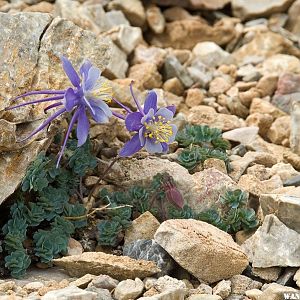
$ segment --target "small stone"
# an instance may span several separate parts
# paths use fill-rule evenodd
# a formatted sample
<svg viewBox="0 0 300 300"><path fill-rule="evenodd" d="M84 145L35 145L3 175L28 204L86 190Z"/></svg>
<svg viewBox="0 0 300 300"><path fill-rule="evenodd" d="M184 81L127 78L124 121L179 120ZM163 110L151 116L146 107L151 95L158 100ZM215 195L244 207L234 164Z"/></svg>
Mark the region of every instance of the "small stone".
<svg viewBox="0 0 300 300"><path fill-rule="evenodd" d="M136 47L134 51L133 64L148 63L154 63L159 68L164 64L165 58L167 55L167 51L163 49L156 47L147 47L143 45L140 45Z"/></svg>
<svg viewBox="0 0 300 300"><path fill-rule="evenodd" d="M52 13L54 9L54 5L50 3L45 1L42 1L38 3L37 4L26 7L23 11L24 12L35 12L48 13Z"/></svg>
<svg viewBox="0 0 300 300"><path fill-rule="evenodd" d="M246 120L246 124L249 126L255 126L259 128L259 132L258 132L260 136L265 137L273 121L273 117L271 115L264 113L256 112L249 115Z"/></svg>
<svg viewBox="0 0 300 300"><path fill-rule="evenodd" d="M216 77L210 82L209 89L209 93L213 96L217 96L221 94L224 94L231 86L231 84L226 80L222 77Z"/></svg>
<svg viewBox="0 0 300 300"><path fill-rule="evenodd" d="M165 20L164 16L161 11L159 7L155 6L151 6L146 9L146 19L149 26L152 31L157 34L161 34L164 30L165 26Z"/></svg>
<svg viewBox="0 0 300 300"><path fill-rule="evenodd" d="M289 139L290 135L291 127L291 117L289 116L284 116L276 119L272 124L267 133L267 137L269 138L272 143L277 144L282 144L282 143L285 139Z"/></svg>
<svg viewBox="0 0 300 300"><path fill-rule="evenodd" d="M219 171L225 174L227 174L227 170L225 162L222 160L213 158L209 158L204 161L203 166L204 169L214 168Z"/></svg>
<svg viewBox="0 0 300 300"><path fill-rule="evenodd" d="M96 298L97 294L93 292L83 290L77 287L73 286L70 286L65 288L47 292L41 299L44 300L57 300L61 299L74 300L96 300Z"/></svg>
<svg viewBox="0 0 300 300"><path fill-rule="evenodd" d="M142 259L143 260L151 261L155 262L158 267L162 270L163 274L167 274L173 269L175 265L173 260L167 252L158 244L153 240L137 240L133 242L125 245L123 249L123 255L125 255L138 260Z"/></svg>
<svg viewBox="0 0 300 300"><path fill-rule="evenodd" d="M198 288L192 289L189 291L189 295L198 294L207 294L211 295L213 294L213 290L209 285L202 283L197 287Z"/></svg>
<svg viewBox="0 0 300 300"><path fill-rule="evenodd" d="M285 54L277 54L268 58L263 62L262 71L263 74L281 75L283 73L290 72L299 74L300 72L300 63L298 58L294 56Z"/></svg>
<svg viewBox="0 0 300 300"><path fill-rule="evenodd" d="M219 46L216 43L212 42L199 42L193 49L193 54L203 63L209 67L216 67L221 65L228 59L229 55L229 53L225 51Z"/></svg>
<svg viewBox="0 0 300 300"><path fill-rule="evenodd" d="M137 240L142 239L148 240L153 239L154 235L160 224L158 220L148 211L142 214L131 223L130 227L126 229L125 234L125 240L124 245L126 245L132 242Z"/></svg>
<svg viewBox="0 0 300 300"><path fill-rule="evenodd" d="M10 290L12 290L16 288L16 283L13 281L6 281L4 282L0 282L0 292L6 292Z"/></svg>
<svg viewBox="0 0 300 300"><path fill-rule="evenodd" d="M264 268L276 266L300 266L300 259L298 251L299 247L299 233L289 228L274 215L267 215L265 218L263 223L252 237L246 240L242 247L249 257L253 267L259 267ZM289 247L285 247L285 245L290 245Z"/></svg>
<svg viewBox="0 0 300 300"><path fill-rule="evenodd" d="M133 79L137 81L136 82L138 86L137 87L143 90L146 89L160 88L162 85L162 78L160 74L157 69L156 65L152 63L140 63L142 64L137 64L133 66L129 69L128 77Z"/></svg>
<svg viewBox="0 0 300 300"><path fill-rule="evenodd" d="M222 135L223 138L228 140L231 141L238 142L241 144L245 145L256 139L259 129L258 127L253 126L251 127L245 127L234 129L230 131L224 132Z"/></svg>
<svg viewBox="0 0 300 300"><path fill-rule="evenodd" d="M187 300L222 300L222 298L221 297L217 295L201 294L194 294L187 298Z"/></svg>
<svg viewBox="0 0 300 300"><path fill-rule="evenodd" d="M246 296L252 300L259 300L259 297L264 293L260 290L258 289L250 289L252 290L247 290L245 293Z"/></svg>
<svg viewBox="0 0 300 300"><path fill-rule="evenodd" d="M35 281L37 282L32 282L28 283L24 286L23 287L24 290L28 293L36 292L43 287L44 287L44 283L43 282Z"/></svg>
<svg viewBox="0 0 300 300"><path fill-rule="evenodd" d="M255 176L257 178L262 181L270 179L271 175L272 176L270 172L269 172L265 166L257 164L255 164L247 169L247 174Z"/></svg>
<svg viewBox="0 0 300 300"><path fill-rule="evenodd" d="M110 25L110 28L121 25L130 25L130 24L126 18L122 11L117 10L114 10L106 12L106 17Z"/></svg>
<svg viewBox="0 0 300 300"><path fill-rule="evenodd" d="M76 240L72 238L69 238L67 250L67 255L80 255L84 251L82 246L81 243Z"/></svg>
<svg viewBox="0 0 300 300"><path fill-rule="evenodd" d="M148 290L152 288L153 286L154 288L154 283L159 279L152 277L148 277L143 280L143 281L145 289Z"/></svg>
<svg viewBox="0 0 300 300"><path fill-rule="evenodd" d="M114 297L118 300L126 300L135 299L142 294L144 288L144 284L143 283L139 278L135 278L135 280L129 279L120 282L117 286L114 291Z"/></svg>
<svg viewBox="0 0 300 300"><path fill-rule="evenodd" d="M269 114L270 115L275 119L280 118L278 117L284 116L287 114L273 105L269 102L258 98L254 98L252 101L250 109L250 114L257 113Z"/></svg>
<svg viewBox="0 0 300 300"><path fill-rule="evenodd" d="M202 91L200 89L194 88L192 88L187 90L187 95L185 101L185 102L188 107L192 107L197 106L202 104L204 99L204 95Z"/></svg>
<svg viewBox="0 0 300 300"><path fill-rule="evenodd" d="M283 269L279 267L261 268L257 268L253 267L252 269L252 273L253 275L265 280L268 282L273 282L277 280L282 270Z"/></svg>
<svg viewBox="0 0 300 300"><path fill-rule="evenodd" d="M168 291L169 290L184 289L186 288L186 284L181 280L176 279L166 275L162 277L161 277L154 283L154 287L157 291L162 292Z"/></svg>
<svg viewBox="0 0 300 300"><path fill-rule="evenodd" d="M110 291L111 291L116 288L117 284L118 286L119 281L107 275L98 275L100 276L96 276L89 284L88 287L94 287L102 289L106 289Z"/></svg>
<svg viewBox="0 0 300 300"><path fill-rule="evenodd" d="M294 278L293 278L299 288L300 286L300 269L297 269L299 270L295 273Z"/></svg>
<svg viewBox="0 0 300 300"><path fill-rule="evenodd" d="M87 274L83 276L70 283L70 286L75 286L80 288L85 289L93 279L95 279L96 276L95 275Z"/></svg>
<svg viewBox="0 0 300 300"><path fill-rule="evenodd" d="M293 297L295 299L300 298L300 294L298 289L290 288L292 287L284 286L276 283L272 283L268 285L268 286L263 292L258 299L259 300L264 300L268 299L269 300L273 300L282 299L282 296L284 293L289 295L289 297Z"/></svg>
<svg viewBox="0 0 300 300"><path fill-rule="evenodd" d="M272 176L276 174L280 176L281 179L284 183L284 185L294 185L293 182L290 182L290 184L286 184L287 182L285 181L290 180L291 180L296 176L300 175L298 171L295 170L291 164L279 162L271 167L271 169L269 169L269 171L271 175Z"/></svg>
<svg viewBox="0 0 300 300"><path fill-rule="evenodd" d="M231 281L229 280L221 280L213 289L213 294L219 296L223 299L227 298L230 295L231 291Z"/></svg>
<svg viewBox="0 0 300 300"><path fill-rule="evenodd" d="M89 287L84 290L87 291L93 292L97 294L96 299L97 300L114 300L111 295L110 291L106 289L98 288L97 288L93 286L91 287Z"/></svg>
<svg viewBox="0 0 300 300"><path fill-rule="evenodd" d="M174 94L180 96L183 94L184 90L184 88L180 80L176 77L172 78L171 78L165 81L163 85L163 89L166 91Z"/></svg>
<svg viewBox="0 0 300 300"><path fill-rule="evenodd" d="M233 294L237 294L244 295L246 291L246 290L253 289L259 289L262 287L262 283L251 279L246 276L242 275L235 275L230 279L231 283L231 293Z"/></svg>

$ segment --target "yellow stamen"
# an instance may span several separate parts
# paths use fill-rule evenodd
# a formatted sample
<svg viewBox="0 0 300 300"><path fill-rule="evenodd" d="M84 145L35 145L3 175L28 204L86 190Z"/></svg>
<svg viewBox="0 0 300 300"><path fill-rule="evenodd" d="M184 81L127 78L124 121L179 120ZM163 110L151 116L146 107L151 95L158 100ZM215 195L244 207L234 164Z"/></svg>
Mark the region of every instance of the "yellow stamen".
<svg viewBox="0 0 300 300"><path fill-rule="evenodd" d="M165 122L165 118L161 117L163 116L158 116L157 118L153 117L148 123L144 123L145 129L146 127L145 137L153 138L155 139L155 143L160 143L164 142L168 143L173 133L172 126L171 126L169 121Z"/></svg>
<svg viewBox="0 0 300 300"><path fill-rule="evenodd" d="M113 94L113 90L111 84L106 80L101 80L101 84L94 89L95 90L90 91L90 95L95 98L99 98L105 102L108 103L112 101Z"/></svg>

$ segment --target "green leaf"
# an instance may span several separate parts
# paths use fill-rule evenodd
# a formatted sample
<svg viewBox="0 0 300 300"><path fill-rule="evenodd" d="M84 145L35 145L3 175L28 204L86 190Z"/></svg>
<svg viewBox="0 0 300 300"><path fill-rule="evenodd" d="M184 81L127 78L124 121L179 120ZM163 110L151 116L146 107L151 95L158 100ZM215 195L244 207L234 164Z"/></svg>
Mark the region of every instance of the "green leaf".
<svg viewBox="0 0 300 300"><path fill-rule="evenodd" d="M30 258L26 253L25 249L21 249L23 250L18 250L14 251L9 255L5 257L5 267L6 267L10 270L11 274L11 276L18 279L24 276L26 271L29 266L31 262Z"/></svg>
<svg viewBox="0 0 300 300"><path fill-rule="evenodd" d="M119 241L118 238L119 233L122 231L122 225L117 221L112 221L106 220L101 222L97 225L98 233L99 233L97 238L100 245L107 246L113 246L113 247L117 245Z"/></svg>

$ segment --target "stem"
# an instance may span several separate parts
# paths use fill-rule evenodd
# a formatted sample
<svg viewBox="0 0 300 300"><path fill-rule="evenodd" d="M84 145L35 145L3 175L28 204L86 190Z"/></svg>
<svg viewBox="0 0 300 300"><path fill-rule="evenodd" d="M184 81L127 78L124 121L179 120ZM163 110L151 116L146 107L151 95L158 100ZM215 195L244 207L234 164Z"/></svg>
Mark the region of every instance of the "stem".
<svg viewBox="0 0 300 300"><path fill-rule="evenodd" d="M143 115L145 115L143 110L140 104L136 98L133 91L133 86L132 88L134 81L132 81L130 85L130 91L133 98L136 104L138 109L141 113Z"/></svg>
<svg viewBox="0 0 300 300"><path fill-rule="evenodd" d="M123 120L125 120L126 117L124 115L114 112L113 110L112 113L114 116Z"/></svg>
<svg viewBox="0 0 300 300"><path fill-rule="evenodd" d="M110 164L99 178L90 192L88 196L87 202L89 202L98 185L108 173L110 170L120 157L118 155Z"/></svg>
<svg viewBox="0 0 300 300"><path fill-rule="evenodd" d="M51 94L55 95L56 94L63 94L67 91L63 90L42 90L40 91L34 91L28 92L19 96L18 96L15 98L11 99L11 101L14 101L20 99L20 98L32 95L36 95Z"/></svg>
<svg viewBox="0 0 300 300"><path fill-rule="evenodd" d="M116 99L114 98L111 99L115 102L129 113L131 113L133 112L129 109L131 108L129 108Z"/></svg>

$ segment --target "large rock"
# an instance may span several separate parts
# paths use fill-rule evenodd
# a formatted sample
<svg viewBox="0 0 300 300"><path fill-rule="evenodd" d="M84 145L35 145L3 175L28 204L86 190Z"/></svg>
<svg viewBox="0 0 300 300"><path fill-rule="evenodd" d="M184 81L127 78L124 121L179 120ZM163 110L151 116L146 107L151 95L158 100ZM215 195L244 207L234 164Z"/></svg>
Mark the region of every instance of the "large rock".
<svg viewBox="0 0 300 300"><path fill-rule="evenodd" d="M229 41L233 39L235 35L234 23L235 22L228 18L229 19L223 19L218 22L213 26L208 26L205 22L197 20L189 19L171 22L166 24L165 30L162 34L156 35L150 35L150 43L155 46L165 48L171 47L177 49L191 49L199 42L210 41L214 42L219 45L226 45Z"/></svg>
<svg viewBox="0 0 300 300"><path fill-rule="evenodd" d="M155 263L149 261L137 260L124 256L117 256L108 254L101 252L85 252L85 253L78 255L69 256L53 260L53 263L58 266L62 267L72 276L76 277L80 277L88 273L94 275L98 275L103 274L108 275L119 280L132 279L137 277L142 279L160 272L160 269L156 267Z"/></svg>
<svg viewBox="0 0 300 300"><path fill-rule="evenodd" d="M77 299L84 300L96 300L97 298L97 293L90 291L86 291L74 286L70 286L65 288L52 291L50 291L44 295L41 299L44 300L53 300L64 299L73 300Z"/></svg>
<svg viewBox="0 0 300 300"><path fill-rule="evenodd" d="M215 10L223 8L226 4L230 3L230 0L212 0L214 1L208 0L152 0L152 2L154 2L160 5L161 6L180 6L189 8L194 9L200 9Z"/></svg>
<svg viewBox="0 0 300 300"><path fill-rule="evenodd" d="M190 219L186 220L168 220L161 224L155 235L155 240L173 257L175 261L199 280L203 280L210 283L229 278L234 275L239 274L245 269L248 264L248 260L247 256L237 244L235 243L230 235L207 223Z"/></svg>
<svg viewBox="0 0 300 300"><path fill-rule="evenodd" d="M282 54L276 54L269 57L263 62L262 69L262 73L265 75L271 74L274 75L280 75L283 73L288 72L300 74L300 63L298 58L292 55Z"/></svg>
<svg viewBox="0 0 300 300"><path fill-rule="evenodd" d="M300 35L300 22L299 18L300 10L300 1L298 0L296 0L290 7L288 13L288 18L286 26L287 29L299 37Z"/></svg>
<svg viewBox="0 0 300 300"><path fill-rule="evenodd" d="M264 215L274 214L287 226L292 229L296 231L300 234L300 222L299 218L300 208L300 198L292 196L283 195L277 194L270 194L266 195L260 195L260 204Z"/></svg>
<svg viewBox="0 0 300 300"><path fill-rule="evenodd" d="M299 299L300 295L299 290L288 286L284 286L276 283L271 283L263 292L257 299L258 300L278 300L283 298L281 297L285 295L286 300L287 299Z"/></svg>
<svg viewBox="0 0 300 300"><path fill-rule="evenodd" d="M260 17L265 17L272 14L276 13L285 12L289 6L293 3L294 0L262 0L258 1L236 0L232 0L233 14L237 17L241 18L242 20Z"/></svg>
<svg viewBox="0 0 300 300"><path fill-rule="evenodd" d="M253 267L259 267L264 268L276 266L294 266L292 267L300 266L300 234L289 228L274 215L267 215L262 225L255 233L255 234L244 242L241 247L246 252Z"/></svg>

